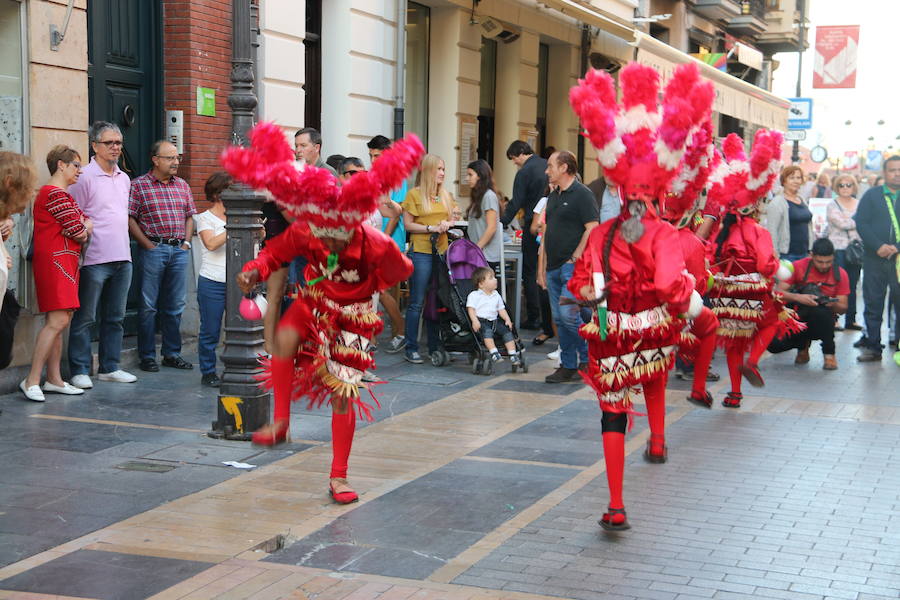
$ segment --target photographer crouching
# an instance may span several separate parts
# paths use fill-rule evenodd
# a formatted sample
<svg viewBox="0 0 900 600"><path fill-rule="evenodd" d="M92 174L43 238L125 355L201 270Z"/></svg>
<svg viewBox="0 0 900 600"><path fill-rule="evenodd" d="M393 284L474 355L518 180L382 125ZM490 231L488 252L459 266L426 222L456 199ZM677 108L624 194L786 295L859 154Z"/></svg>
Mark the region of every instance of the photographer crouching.
<svg viewBox="0 0 900 600"><path fill-rule="evenodd" d="M820 238L813 243L810 256L793 262L794 271L790 279L778 283L786 302L797 311L799 320L807 325L807 330L774 340L767 349L774 354L797 348L796 365L809 363L809 348L812 340L820 340L824 357L823 370L837 370L834 335L837 316L846 312L848 304L849 279L845 270L834 263L835 248L828 238Z"/></svg>

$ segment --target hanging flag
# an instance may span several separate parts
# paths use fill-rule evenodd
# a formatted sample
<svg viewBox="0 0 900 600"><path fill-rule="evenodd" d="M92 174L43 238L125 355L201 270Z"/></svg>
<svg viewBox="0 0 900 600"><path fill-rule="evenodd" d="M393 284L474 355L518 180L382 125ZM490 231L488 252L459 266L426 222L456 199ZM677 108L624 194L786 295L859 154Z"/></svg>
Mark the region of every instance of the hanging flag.
<svg viewBox="0 0 900 600"><path fill-rule="evenodd" d="M841 26L817 26L816 33L815 54L813 80L813 88L825 89L832 88L855 88L857 67L857 55L859 39L859 25L843 25Z"/></svg>
<svg viewBox="0 0 900 600"><path fill-rule="evenodd" d="M855 151L845 151L844 156L842 162L842 168L845 170L853 170L858 167L859 157L858 153Z"/></svg>
<svg viewBox="0 0 900 600"><path fill-rule="evenodd" d="M872 171L880 171L882 168L882 162L883 156L881 151L877 150L867 150L867 158L865 168Z"/></svg>
<svg viewBox="0 0 900 600"><path fill-rule="evenodd" d="M723 72L727 70L727 55L724 53L696 53L690 55L701 61Z"/></svg>

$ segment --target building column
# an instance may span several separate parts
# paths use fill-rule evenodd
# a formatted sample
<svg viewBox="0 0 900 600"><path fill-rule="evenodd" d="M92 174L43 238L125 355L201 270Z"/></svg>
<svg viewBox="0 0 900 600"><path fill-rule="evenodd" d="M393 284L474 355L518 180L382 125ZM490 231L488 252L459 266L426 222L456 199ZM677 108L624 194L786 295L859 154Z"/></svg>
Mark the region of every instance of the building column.
<svg viewBox="0 0 900 600"><path fill-rule="evenodd" d="M506 150L512 141L527 138L523 133L536 130L539 45L539 36L524 30L516 41L498 44L497 69L495 139L494 155L496 164L493 165L497 186L506 196L511 196L516 167L506 159Z"/></svg>
<svg viewBox="0 0 900 600"><path fill-rule="evenodd" d="M291 134L304 126L303 120L305 101L303 86L305 75L304 69L305 3L292 0L264 0L260 7L260 42L258 66L259 120L274 121Z"/></svg>
<svg viewBox="0 0 900 600"><path fill-rule="evenodd" d="M578 120L569 103L569 90L577 84L580 61L580 52L578 47L566 44L554 44L549 47L548 75L547 142L559 150L566 149L577 155L578 125Z"/></svg>
<svg viewBox="0 0 900 600"><path fill-rule="evenodd" d="M477 25L471 25L469 12L453 7L432 9L429 88L429 110L428 125L429 137L428 152L439 155L445 162L446 174L445 187L458 197L460 192L461 172L465 170L468 158L474 156L476 148L472 146L470 154L461 158L460 132L462 123L475 123L475 138L477 142L477 120L480 96L480 31Z"/></svg>

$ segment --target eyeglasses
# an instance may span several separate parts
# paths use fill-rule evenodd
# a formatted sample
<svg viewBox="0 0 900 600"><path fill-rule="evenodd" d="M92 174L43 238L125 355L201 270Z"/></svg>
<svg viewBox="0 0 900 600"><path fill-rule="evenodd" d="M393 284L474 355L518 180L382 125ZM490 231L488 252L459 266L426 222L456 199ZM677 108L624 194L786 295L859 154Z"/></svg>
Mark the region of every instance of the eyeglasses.
<svg viewBox="0 0 900 600"><path fill-rule="evenodd" d="M104 145L108 148L113 147L119 147L123 146L123 140L108 140L106 141L99 141L93 142Z"/></svg>
<svg viewBox="0 0 900 600"><path fill-rule="evenodd" d="M343 174L345 176L352 176L358 173L361 173L365 171L361 170L351 170L349 171L344 171Z"/></svg>
<svg viewBox="0 0 900 600"><path fill-rule="evenodd" d="M156 157L165 160L172 162L170 161L179 161L181 160L181 156L177 155L173 156L168 156L156 155Z"/></svg>
<svg viewBox="0 0 900 600"><path fill-rule="evenodd" d="M850 183L841 183L837 185L840 188L852 188L854 184Z"/></svg>
<svg viewBox="0 0 900 600"><path fill-rule="evenodd" d="M76 169L80 169L82 168L82 164L79 162L71 162L70 165L75 167Z"/></svg>

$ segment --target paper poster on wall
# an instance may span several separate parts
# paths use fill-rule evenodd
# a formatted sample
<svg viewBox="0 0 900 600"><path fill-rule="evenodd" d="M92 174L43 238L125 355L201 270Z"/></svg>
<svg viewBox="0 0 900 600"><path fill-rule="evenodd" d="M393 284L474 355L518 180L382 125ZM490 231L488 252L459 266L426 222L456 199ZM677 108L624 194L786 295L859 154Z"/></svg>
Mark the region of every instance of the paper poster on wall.
<svg viewBox="0 0 900 600"><path fill-rule="evenodd" d="M467 165L477 159L478 137L478 125L477 120L473 117L460 117L459 160L459 195L463 197L469 196L470 191L466 183Z"/></svg>
<svg viewBox="0 0 900 600"><path fill-rule="evenodd" d="M827 207L833 200L829 198L810 198L808 203L812 216L812 225L814 234L816 238L823 237L827 234Z"/></svg>
<svg viewBox="0 0 900 600"><path fill-rule="evenodd" d="M196 89L197 99L197 115L216 117L215 98L215 89L202 87L198 86Z"/></svg>

